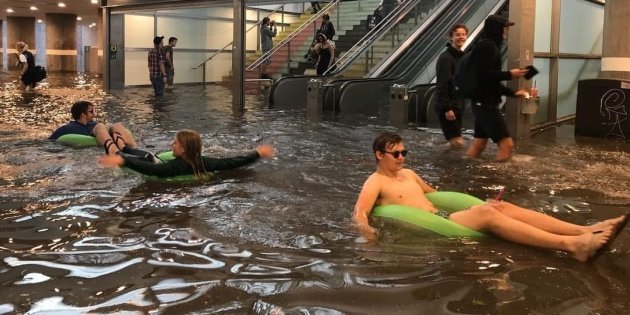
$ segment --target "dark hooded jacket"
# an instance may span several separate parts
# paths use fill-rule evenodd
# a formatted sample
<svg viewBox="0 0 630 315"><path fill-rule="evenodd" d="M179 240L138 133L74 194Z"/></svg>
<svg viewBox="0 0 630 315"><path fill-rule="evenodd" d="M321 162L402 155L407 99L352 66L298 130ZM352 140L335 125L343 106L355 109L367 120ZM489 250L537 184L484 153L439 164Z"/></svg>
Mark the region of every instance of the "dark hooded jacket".
<svg viewBox="0 0 630 315"><path fill-rule="evenodd" d="M454 109L458 109L463 110L464 106L464 99L458 96L455 90L453 80L457 63L463 54L463 52L448 43L447 48L439 57L436 66L437 81L436 86L436 92L437 102L435 108L437 112L442 114Z"/></svg>
<svg viewBox="0 0 630 315"><path fill-rule="evenodd" d="M471 62L476 69L479 82L473 101L494 105L501 103L501 95L514 96L515 91L503 85L501 81L511 80L511 73L508 71L501 71L502 65L500 50L503 40L503 35L505 22L491 15L485 22L481 39L476 44L471 58Z"/></svg>

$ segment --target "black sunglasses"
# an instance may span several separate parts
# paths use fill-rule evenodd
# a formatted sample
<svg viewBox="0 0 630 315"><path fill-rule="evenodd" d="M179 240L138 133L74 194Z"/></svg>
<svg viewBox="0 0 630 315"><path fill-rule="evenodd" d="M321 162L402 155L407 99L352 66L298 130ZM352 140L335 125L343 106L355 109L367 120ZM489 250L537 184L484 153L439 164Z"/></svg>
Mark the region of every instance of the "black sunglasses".
<svg viewBox="0 0 630 315"><path fill-rule="evenodd" d="M382 151L382 152L390 154L395 158L399 158L400 155L402 155L402 157L406 157L408 150L403 150L401 151L393 151L395 152Z"/></svg>

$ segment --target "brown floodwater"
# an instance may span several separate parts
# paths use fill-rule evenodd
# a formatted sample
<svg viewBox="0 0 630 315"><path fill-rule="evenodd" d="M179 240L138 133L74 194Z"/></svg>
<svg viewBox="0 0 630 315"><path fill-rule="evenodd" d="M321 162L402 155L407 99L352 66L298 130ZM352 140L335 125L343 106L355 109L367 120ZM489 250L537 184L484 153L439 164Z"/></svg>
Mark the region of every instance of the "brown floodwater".
<svg viewBox="0 0 630 315"><path fill-rule="evenodd" d="M218 85L180 85L161 98L152 97L151 87L135 87L109 93L101 92L99 77L55 72L33 93L24 94L15 90L16 73L2 70L0 80L0 313L57 314L101 313L228 314L623 314L630 308L630 231L624 230L608 252L592 263L579 263L562 252L530 248L491 238L487 240L447 239L391 222L375 222L381 231L377 242L365 243L351 224L351 211L363 181L375 168L370 146L375 135L384 130L396 131L383 116L325 113L319 121L307 120L305 110L269 109L262 95L266 90L250 89L244 113L232 113L229 87ZM462 160L460 151L448 150L438 128L411 126L400 131L410 153L406 163L432 185L444 190L467 192L482 198L493 197L503 186L506 190L504 199L571 222L588 224L630 211L630 144L626 141L574 137L571 123L536 133L532 141L517 143L517 156L510 163L498 164L490 161L496 148L490 146L485 161ZM174 182L154 181L119 170L101 168L96 161L102 148L70 148L45 140L52 130L70 120L69 107L80 98L95 102L99 120L124 123L131 129L141 146L154 151L167 150L176 130L189 127L202 133L206 154L225 157L245 152L264 142L277 147L277 156L246 168L219 173L213 180L204 182Z"/></svg>

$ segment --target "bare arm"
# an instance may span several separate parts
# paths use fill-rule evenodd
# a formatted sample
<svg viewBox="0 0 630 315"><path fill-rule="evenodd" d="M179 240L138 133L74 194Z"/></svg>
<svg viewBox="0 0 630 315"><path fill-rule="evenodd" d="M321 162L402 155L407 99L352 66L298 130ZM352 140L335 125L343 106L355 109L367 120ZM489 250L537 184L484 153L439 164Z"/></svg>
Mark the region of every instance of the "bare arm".
<svg viewBox="0 0 630 315"><path fill-rule="evenodd" d="M380 193L380 184L375 176L371 175L365 182L354 207L353 218L354 222L366 238L371 238L375 234L376 230L369 225L368 217L372 210Z"/></svg>
<svg viewBox="0 0 630 315"><path fill-rule="evenodd" d="M335 49L333 45L330 45L330 50L331 56L329 62L328 68L330 68L333 64L334 63Z"/></svg>
<svg viewBox="0 0 630 315"><path fill-rule="evenodd" d="M415 178L415 179L422 189L424 193L426 193L435 192L436 190L425 182L420 176L411 170L407 170L411 173L412 173Z"/></svg>
<svg viewBox="0 0 630 315"><path fill-rule="evenodd" d="M166 52L166 61L168 64L170 68L175 68L173 67L172 58L170 52Z"/></svg>

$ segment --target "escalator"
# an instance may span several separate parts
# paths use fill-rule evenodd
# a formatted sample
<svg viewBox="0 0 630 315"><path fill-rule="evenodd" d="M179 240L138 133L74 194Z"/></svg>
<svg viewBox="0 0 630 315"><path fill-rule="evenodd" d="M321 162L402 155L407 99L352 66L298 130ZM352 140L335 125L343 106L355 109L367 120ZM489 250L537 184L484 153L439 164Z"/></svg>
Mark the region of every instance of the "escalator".
<svg viewBox="0 0 630 315"><path fill-rule="evenodd" d="M374 69L375 78L370 78L330 83L339 87L328 90L325 98L327 102L334 101L338 110L345 111L372 113L389 104L389 88L395 84L412 85L416 84L429 83L435 75L434 71L438 56L443 51L446 40L445 34L455 23L465 23L471 30L484 21L486 16L498 12L506 4L507 0L495 0L491 1L483 0L464 1L460 0L453 3L446 12L441 15L430 28L408 43L402 43L399 54L393 54L391 60L385 60L382 65L377 65Z"/></svg>
<svg viewBox="0 0 630 315"><path fill-rule="evenodd" d="M295 108L306 107L306 89L308 81L315 78L328 82L334 81L337 86L344 80L337 79L342 76L347 76L351 72L356 73L357 65L365 64L366 69L370 67L374 61L378 62L382 56L383 42L391 40L390 52L400 44L400 40L406 40L408 33L412 33L421 25L425 25L434 19L434 13L443 11L450 4L458 0L410 0L395 8L390 15L358 42L345 54L336 60L337 71L329 75L321 76L297 76L283 77L272 86L270 93L270 103L279 108ZM401 29L405 29L407 33L400 34ZM415 25L410 30L409 25ZM380 54L374 52L379 49ZM357 78L364 74L352 77Z"/></svg>

